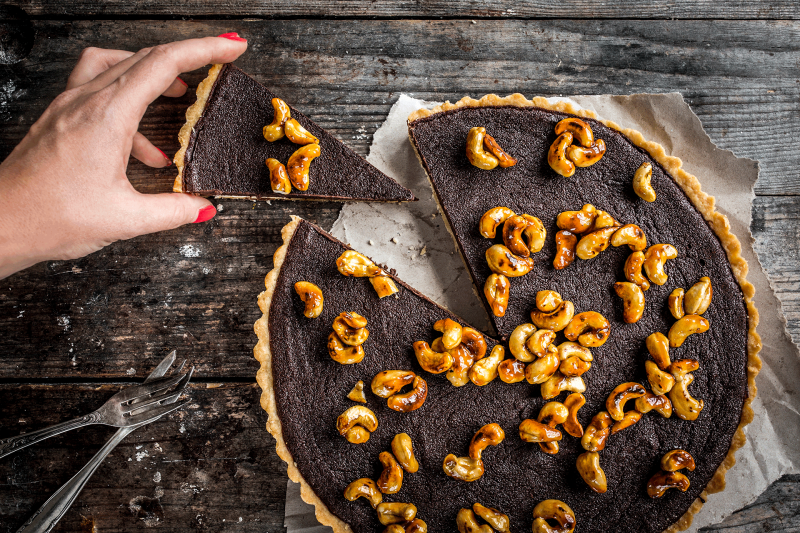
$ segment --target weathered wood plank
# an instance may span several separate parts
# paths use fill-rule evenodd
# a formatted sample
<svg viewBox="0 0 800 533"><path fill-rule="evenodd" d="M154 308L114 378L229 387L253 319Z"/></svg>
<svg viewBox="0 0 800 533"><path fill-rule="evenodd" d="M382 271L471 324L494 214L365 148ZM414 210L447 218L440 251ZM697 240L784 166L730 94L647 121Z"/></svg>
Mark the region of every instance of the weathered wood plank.
<svg viewBox="0 0 800 533"><path fill-rule="evenodd" d="M29 58L21 63L4 68L0 101L0 156L5 156L60 90L81 49L89 45L133 49L157 42L234 30L250 39L250 50L237 64L280 93L362 154L400 91L431 100L456 99L466 94L477 96L490 92L554 95L681 91L719 145L762 162L762 175L757 189L760 194L800 194L796 156L785 148L785 139L800 136L800 22L720 21L553 20L549 21L492 20L464 21L372 20L355 22L342 20L221 21L35 22L37 38ZM192 96L156 103L141 126L157 145L170 152L177 148L176 133ZM129 174L138 186L152 183L153 171L135 166ZM202 78L201 72L186 76L193 86ZM168 178L156 185L164 191Z"/></svg>
<svg viewBox="0 0 800 533"><path fill-rule="evenodd" d="M283 528L286 482L285 465L274 452L274 441L265 429L266 415L259 406L260 389L253 383L220 385L192 385L191 402L186 409L136 431L114 450L89 481L85 489L54 531L65 532L82 531L81 523L85 516L101 532L144 530L160 527L172 532L211 531L280 532ZM0 531L14 532L56 490L82 467L114 432L113 428L93 427L64 434L0 459ZM36 429L87 413L99 406L119 388L119 385L0 385L0 438Z"/></svg>
<svg viewBox="0 0 800 533"><path fill-rule="evenodd" d="M795 533L800 530L800 475L785 475L775 482L752 504L734 513L719 524L701 529L702 532L742 533L758 532Z"/></svg>
<svg viewBox="0 0 800 533"><path fill-rule="evenodd" d="M585 0L517 2L513 4L499 0L463 0L451 2L435 0L425 2L380 0L366 3L355 0L294 1L290 0L246 2L234 1L214 2L210 0L187 3L176 1L140 0L136 2L76 0L64 3L53 0L12 0L12 4L22 7L32 15L57 17L62 16L151 16L232 16L236 17L257 16L274 18L283 17L395 17L408 18L412 17L505 18L575 18L732 19L798 19L800 15L797 4L789 0L717 2L710 0L680 0L669 2L652 2L640 0L626 0L602 3Z"/></svg>

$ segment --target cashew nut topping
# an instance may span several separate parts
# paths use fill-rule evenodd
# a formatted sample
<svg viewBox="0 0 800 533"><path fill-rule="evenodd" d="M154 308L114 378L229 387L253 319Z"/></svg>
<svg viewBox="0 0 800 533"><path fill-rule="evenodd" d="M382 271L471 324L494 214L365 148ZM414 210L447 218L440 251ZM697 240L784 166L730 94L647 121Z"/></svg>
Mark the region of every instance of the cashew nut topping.
<svg viewBox="0 0 800 533"><path fill-rule="evenodd" d="M557 352L550 352L544 356L535 360L527 365L525 369L525 379L531 384L543 384L550 380L556 373L559 367L560 363Z"/></svg>
<svg viewBox="0 0 800 533"><path fill-rule="evenodd" d="M329 336L327 346L330 357L335 361L341 364L353 364L361 362L365 355L365 353L362 346L349 346L345 345L336 333L332 332Z"/></svg>
<svg viewBox="0 0 800 533"><path fill-rule="evenodd" d="M610 427L614 421L607 411L602 411L595 415L589 424L585 429L581 440L581 444L584 449L588 451L602 451L605 447L606 441L610 433Z"/></svg>
<svg viewBox="0 0 800 533"><path fill-rule="evenodd" d="M548 353L557 351L556 347L550 348L551 344L556 339L556 332L548 329L540 329L528 337L525 344L526 348L537 357L542 357Z"/></svg>
<svg viewBox="0 0 800 533"><path fill-rule="evenodd" d="M668 333L669 345L674 348L680 347L688 336L695 333L702 333L708 330L710 326L709 320L699 315L691 314L687 314L673 324Z"/></svg>
<svg viewBox="0 0 800 533"><path fill-rule="evenodd" d="M418 518L415 519L407 523L404 530L405 533L427 533L427 524L422 520Z"/></svg>
<svg viewBox="0 0 800 533"><path fill-rule="evenodd" d="M693 382L694 377L691 373L683 375L676 376L676 382L669 394L669 399L671 400L675 414L681 419L691 421L696 420L704 406L703 399L698 400L692 397L688 390L689 385Z"/></svg>
<svg viewBox="0 0 800 533"><path fill-rule="evenodd" d="M633 252L627 259L624 266L624 272L627 280L639 286L644 291L648 290L650 286L650 282L642 273L642 269L645 259L644 253L640 252Z"/></svg>
<svg viewBox="0 0 800 533"><path fill-rule="evenodd" d="M519 426L519 434L522 441L534 443L547 443L562 440L562 433L556 428L531 419L524 419Z"/></svg>
<svg viewBox="0 0 800 533"><path fill-rule="evenodd" d="M648 381L653 392L657 395L662 395L666 394L671 390L675 383L675 378L670 373L660 370L657 364L652 361L645 361L645 368Z"/></svg>
<svg viewBox="0 0 800 533"><path fill-rule="evenodd" d="M555 233L556 253L553 262L554 269L560 270L565 268L571 264L575 259L575 255L578 239L576 235L566 230L562 230Z"/></svg>
<svg viewBox="0 0 800 533"><path fill-rule="evenodd" d="M566 157L578 167L587 167L592 165L599 161L604 155L606 148L604 141L599 138L593 146L586 148L574 145L567 147L566 152Z"/></svg>
<svg viewBox="0 0 800 533"><path fill-rule="evenodd" d="M399 391L405 386L412 383L416 375L413 371L407 370L387 370L379 373L374 377L371 383L371 388L373 393L382 398L388 398Z"/></svg>
<svg viewBox="0 0 800 533"><path fill-rule="evenodd" d="M711 302L713 290L710 278L706 277L702 277L700 281L692 286L687 292L684 301L684 306L686 314L702 315L708 308Z"/></svg>
<svg viewBox="0 0 800 533"><path fill-rule="evenodd" d="M492 208L485 212L482 216L479 223L479 229L482 236L486 238L493 239L496 237L496 231L498 226L506 221L509 217L514 216L515 213L509 208L500 206Z"/></svg>
<svg viewBox="0 0 800 533"><path fill-rule="evenodd" d="M505 244L511 252L522 257L528 257L532 253L540 251L543 246L546 235L546 231L540 219L526 214L521 215L513 215L506 219L503 226L503 240Z"/></svg>
<svg viewBox="0 0 800 533"><path fill-rule="evenodd" d="M305 304L304 315L308 318L315 318L319 316L323 309L323 295L321 289L316 285L310 282L304 281L299 281L294 284L294 289L301 299Z"/></svg>
<svg viewBox="0 0 800 533"><path fill-rule="evenodd" d="M536 331L536 325L525 323L516 327L508 339L510 353L517 359L523 362L530 362L536 359L537 356L528 349L527 345L527 341Z"/></svg>
<svg viewBox="0 0 800 533"><path fill-rule="evenodd" d="M354 501L359 498L364 497L369 501L374 510L382 501L383 497L376 484L372 479L366 478L361 478L350 483L346 488L344 492L344 497L349 501Z"/></svg>
<svg viewBox="0 0 800 533"><path fill-rule="evenodd" d="M537 422L544 424L550 428L554 428L558 425L566 421L569 415L568 408L563 404L559 402L547 402L541 408L537 417ZM549 442L540 442L539 445L543 452L550 454L557 454L559 450L559 444L555 441Z"/></svg>
<svg viewBox="0 0 800 533"><path fill-rule="evenodd" d="M645 306L645 300L643 292L639 286L630 282L616 282L614 285L615 292L623 300L623 318L626 323L634 323L639 321L643 314Z"/></svg>
<svg viewBox="0 0 800 533"><path fill-rule="evenodd" d="M597 209L591 204L585 204L580 211L564 211L557 216L556 224L558 228L577 234L581 234L586 232L593 228L595 219L597 216Z"/></svg>
<svg viewBox="0 0 800 533"><path fill-rule="evenodd" d="M380 299L394 294L398 292L398 288L391 277L385 275L368 278L370 282Z"/></svg>
<svg viewBox="0 0 800 533"><path fill-rule="evenodd" d="M673 317L678 320L685 315L684 302L684 288L676 288L670 294L668 298L668 308Z"/></svg>
<svg viewBox="0 0 800 533"><path fill-rule="evenodd" d="M383 469L376 484L381 492L385 494L395 494L401 490L403 478L403 470L397 462L395 458L391 453L384 451L379 454L379 462L383 465Z"/></svg>
<svg viewBox="0 0 800 533"><path fill-rule="evenodd" d="M687 374L688 373L693 372L699 369L699 363L697 360L689 359L682 359L674 362L669 366L668 371L677 379Z"/></svg>
<svg viewBox="0 0 800 533"><path fill-rule="evenodd" d="M358 381L351 391L348 393L347 398L353 401L361 403L366 403L366 398L364 392L364 385L363 381Z"/></svg>
<svg viewBox="0 0 800 533"><path fill-rule="evenodd" d="M595 219L593 227L590 231L596 231L601 229L613 227L617 229L623 225L614 218L611 214L607 212L602 210L598 210Z"/></svg>
<svg viewBox="0 0 800 533"><path fill-rule="evenodd" d="M372 261L362 254L353 250L346 250L336 261L337 269L342 275L354 277L371 277L383 275L383 270L376 265Z"/></svg>
<svg viewBox="0 0 800 533"><path fill-rule="evenodd" d="M472 459L469 457L457 457L453 454L448 454L445 458L443 464L443 470L448 476L461 481L472 482L481 478L484 472L484 466L482 460L478 459Z"/></svg>
<svg viewBox="0 0 800 533"><path fill-rule="evenodd" d="M414 505L409 503L389 502L384 502L377 505L376 510L378 514L378 519L382 525L388 525L398 523L404 523L413 520L417 514L417 509Z"/></svg>
<svg viewBox="0 0 800 533"><path fill-rule="evenodd" d="M407 473L416 473L419 468L419 464L415 457L412 442L410 436L406 433L398 433L393 439L391 443L392 452L397 461Z"/></svg>
<svg viewBox="0 0 800 533"><path fill-rule="evenodd" d="M670 418L673 410L671 402L667 396L661 395L656 395L649 391L645 395L635 400L635 409L644 415L653 409L655 411L665 418Z"/></svg>
<svg viewBox="0 0 800 533"><path fill-rule="evenodd" d="M371 433L377 429L378 425L378 421L373 411L366 407L360 405L356 405L351 407L341 414L337 419L336 426L339 433L345 437L350 443L359 444L365 442L369 439Z"/></svg>
<svg viewBox="0 0 800 533"><path fill-rule="evenodd" d="M643 266L644 271L651 282L661 286L667 281L668 277L664 270L664 265L667 260L676 258L678 254L677 250L671 244L656 244L647 249Z"/></svg>
<svg viewBox="0 0 800 533"><path fill-rule="evenodd" d="M688 478L680 472L667 472L662 470L655 474L647 483L647 493L652 498L661 498L667 490L673 488L686 492L690 485Z"/></svg>
<svg viewBox="0 0 800 533"><path fill-rule="evenodd" d="M586 385L581 376L573 377L567 377L557 370L551 378L541 384L541 394L544 399L551 399L556 397L563 391L582 393L586 391Z"/></svg>
<svg viewBox="0 0 800 533"><path fill-rule="evenodd" d="M398 370L389 370L381 372L374 377L371 386L373 393L382 398L387 398L387 406L395 411L408 412L418 409L423 405L427 395L427 382L412 371ZM408 384L412 384L412 390L402 394L398 392Z"/></svg>
<svg viewBox="0 0 800 533"><path fill-rule="evenodd" d="M606 148L604 141L600 139L595 140L588 124L580 119L574 118L569 118L561 121L557 124L555 130L557 135L562 135L565 133L570 133L578 144L574 144L566 148L566 155L567 159L579 167L585 167L593 164L600 160L605 152Z"/></svg>
<svg viewBox="0 0 800 533"><path fill-rule="evenodd" d="M589 362L593 362L593 357L589 349L575 342L567 341L558 345L557 350L558 350L559 358L562 362L573 357L577 357L584 361Z"/></svg>
<svg viewBox="0 0 800 533"><path fill-rule="evenodd" d="M539 310L533 310L530 314L533 324L537 327L543 329L549 329L557 332L562 330L570 324L574 317L574 306L571 301L565 300L554 311L546 312Z"/></svg>
<svg viewBox="0 0 800 533"><path fill-rule="evenodd" d="M505 315L508 304L510 292L510 283L507 277L501 274L492 273L487 279L484 286L484 294L494 316L501 317Z"/></svg>
<svg viewBox="0 0 800 533"><path fill-rule="evenodd" d="M462 333L462 326L451 319L447 318L445 319L441 319L435 322L433 328L436 331L443 332L442 341L445 349L452 349L461 343Z"/></svg>
<svg viewBox="0 0 800 533"><path fill-rule="evenodd" d="M479 524L473 511L469 509L463 508L457 513L456 520L457 529L459 533L492 533L492 528L486 524Z"/></svg>
<svg viewBox="0 0 800 533"><path fill-rule="evenodd" d="M577 438L582 437L584 431L582 426L578 420L577 414L580 409L586 402L585 397L580 393L572 393L567 397L563 403L568 411L568 415L562 424L565 431L570 435Z"/></svg>
<svg viewBox="0 0 800 533"><path fill-rule="evenodd" d="M486 135L486 129L483 127L474 127L469 130L466 145L466 154L469 161L474 166L484 170L491 170L498 166L499 162L498 158L484 150L484 139Z"/></svg>
<svg viewBox="0 0 800 533"><path fill-rule="evenodd" d="M566 359L560 363L559 370L566 378L580 376L587 372L591 367L591 363L584 360L577 356L573 356Z"/></svg>
<svg viewBox="0 0 800 533"><path fill-rule="evenodd" d="M492 272L510 277L520 277L530 272L533 267L534 263L533 259L529 257L521 257L514 254L505 246L500 244L495 244L484 253L489 267Z"/></svg>
<svg viewBox="0 0 800 533"><path fill-rule="evenodd" d="M427 396L427 384L425 380L419 376L416 376L412 384L412 390L403 394L395 394L387 399L387 405L389 408L399 412L409 412L420 408L423 404Z"/></svg>
<svg viewBox="0 0 800 533"><path fill-rule="evenodd" d="M451 368L454 362L454 358L449 352L445 351L441 352L435 351L424 341L418 341L413 343L413 348L418 362L422 369L430 373L437 374L445 372Z"/></svg>
<svg viewBox="0 0 800 533"><path fill-rule="evenodd" d="M293 186L300 191L306 191L309 186L309 171L311 163L314 159L320 156L321 153L319 144L308 144L297 149L289 158L286 166L289 179Z"/></svg>
<svg viewBox="0 0 800 533"><path fill-rule="evenodd" d="M557 292L550 290L542 290L537 292L535 302L536 302L536 306L540 311L547 312L551 312L557 309L559 305L563 302L561 295Z"/></svg>
<svg viewBox="0 0 800 533"><path fill-rule="evenodd" d="M482 460L482 451L488 446L497 446L504 440L505 434L502 428L496 423L490 423L480 428L473 437L469 446L469 457L474 460Z"/></svg>
<svg viewBox="0 0 800 533"><path fill-rule="evenodd" d="M627 382L619 385L611 392L606 401L606 408L609 414L614 420L618 421L623 419L625 405L628 400L635 399L645 395L646 390L641 384L633 382Z"/></svg>
<svg viewBox="0 0 800 533"><path fill-rule="evenodd" d="M319 144L319 139L305 129L298 121L293 118L289 118L284 124L284 128L286 137L295 144L304 145L315 143Z"/></svg>
<svg viewBox="0 0 800 533"><path fill-rule="evenodd" d="M592 311L576 314L569 323L564 332L567 339L571 341L578 341L582 346L589 347L599 347L605 343L610 333L608 320L599 313Z"/></svg>
<svg viewBox="0 0 800 533"><path fill-rule="evenodd" d="M488 134L485 134L484 139L484 146L498 159L500 168L507 168L513 166L517 163L517 160L504 151L493 137Z"/></svg>
<svg viewBox="0 0 800 533"><path fill-rule="evenodd" d="M673 449L665 454L662 458L660 463L663 470L671 472L680 470L685 468L691 471L695 471L695 462L690 453L682 449Z"/></svg>
<svg viewBox="0 0 800 533"><path fill-rule="evenodd" d="M669 353L669 343L666 336L659 332L655 332L646 338L646 346L650 354L660 369L666 371L671 365Z"/></svg>
<svg viewBox="0 0 800 533"><path fill-rule="evenodd" d="M480 360L485 356L487 348L487 344L484 336L478 331L470 327L463 327L462 334L461 345L467 349L469 353L473 356L475 360Z"/></svg>
<svg viewBox="0 0 800 533"><path fill-rule="evenodd" d="M488 523L494 531L501 533L509 533L510 529L510 522L508 516L493 508L486 507L481 504L476 502L474 503L472 508L474 512Z"/></svg>
<svg viewBox="0 0 800 533"><path fill-rule="evenodd" d="M264 127L262 132L265 139L270 142L274 142L284 137L284 124L291 116L289 106L282 100L278 98L273 98L271 102L274 110L274 117L272 123Z"/></svg>
<svg viewBox="0 0 800 533"><path fill-rule="evenodd" d="M590 126L584 121L578 118L573 117L564 119L558 122L555 127L555 132L557 136L567 131L574 135L576 141L582 146L588 147L595 143L594 136Z"/></svg>
<svg viewBox="0 0 800 533"><path fill-rule="evenodd" d="M490 356L481 359L473 364L469 372L470 380L477 386L483 386L494 380L498 375L498 367L505 357L505 349L500 345L496 345L492 350Z"/></svg>
<svg viewBox="0 0 800 533"><path fill-rule="evenodd" d="M546 238L547 232L541 220L537 217L525 214L521 215L527 220L529 224L523 232L523 236L531 253L535 253L541 251Z"/></svg>
<svg viewBox="0 0 800 533"><path fill-rule="evenodd" d="M525 364L514 357L503 361L498 367L498 374L501 380L505 383L517 383L523 381L525 378Z"/></svg>
<svg viewBox="0 0 800 533"><path fill-rule="evenodd" d="M368 321L356 312L342 312L333 322L332 327L343 343L352 346L360 346L366 341L369 335L369 331L364 326Z"/></svg>
<svg viewBox="0 0 800 533"><path fill-rule="evenodd" d="M652 165L648 162L644 162L637 170L633 179L633 188L635 192L639 197L648 202L654 202L656 199L656 194L651 184L652 172Z"/></svg>
<svg viewBox="0 0 800 533"><path fill-rule="evenodd" d="M570 507L564 502L553 499L542 501L534 507L533 514L534 519L532 529L533 533L571 533L575 530L576 521L574 513ZM558 523L560 527L552 527L548 521L554 521Z"/></svg>
<svg viewBox="0 0 800 533"><path fill-rule="evenodd" d="M612 435L637 423L642 417L642 413L641 413L634 409L625 413L621 421L617 421L611 426L610 434Z"/></svg>
<svg viewBox="0 0 800 533"><path fill-rule="evenodd" d="M601 494L607 492L607 480L604 472L600 466L599 455L597 452L585 452L577 457L576 465L577 469L582 478L593 491Z"/></svg>
<svg viewBox="0 0 800 533"><path fill-rule="evenodd" d="M575 164L567 158L566 150L573 143L573 137L572 133L566 131L560 134L550 147L548 151L547 160L550 167L558 174L565 177L571 177L575 171Z"/></svg>
<svg viewBox="0 0 800 533"><path fill-rule="evenodd" d="M387 529L384 529L383 533L405 533L405 529L402 525L398 524L390 524L390 525L385 528Z"/></svg>
<svg viewBox="0 0 800 533"><path fill-rule="evenodd" d="M446 377L453 386L460 387L469 383L469 371L475 361L475 357L463 343L448 351L454 357L454 362L451 368L446 372Z"/></svg>
<svg viewBox="0 0 800 533"><path fill-rule="evenodd" d="M276 159L272 158L267 158L266 163L270 173L270 180L271 190L276 193L285 195L291 193L291 183L288 177L285 166Z"/></svg>
<svg viewBox="0 0 800 533"><path fill-rule="evenodd" d="M612 226L599 229L587 234L581 238L576 247L575 253L578 258L585 260L592 259L610 246L612 235L617 231L617 227Z"/></svg>
<svg viewBox="0 0 800 533"><path fill-rule="evenodd" d="M632 224L627 224L618 229L612 236L611 241L612 246L617 247L627 244L632 251L642 251L646 249L647 245L646 236L639 226Z"/></svg>

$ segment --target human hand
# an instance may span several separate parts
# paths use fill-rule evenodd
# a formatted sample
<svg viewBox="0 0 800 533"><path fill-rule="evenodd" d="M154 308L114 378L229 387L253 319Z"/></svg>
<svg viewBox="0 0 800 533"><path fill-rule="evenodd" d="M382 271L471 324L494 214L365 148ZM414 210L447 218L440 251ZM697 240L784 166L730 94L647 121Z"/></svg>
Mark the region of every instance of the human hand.
<svg viewBox="0 0 800 533"><path fill-rule="evenodd" d="M84 50L68 81L67 90L56 98L0 167L0 279L41 261L82 257L116 241L210 219L217 213L208 200L182 193L142 194L134 189L125 174L130 155L155 169L171 164L167 156L136 130L149 104L160 95L171 97L183 96L187 88L177 75L213 63L226 63L234 60L246 50L247 42L234 33L160 45L136 53L92 48Z"/></svg>

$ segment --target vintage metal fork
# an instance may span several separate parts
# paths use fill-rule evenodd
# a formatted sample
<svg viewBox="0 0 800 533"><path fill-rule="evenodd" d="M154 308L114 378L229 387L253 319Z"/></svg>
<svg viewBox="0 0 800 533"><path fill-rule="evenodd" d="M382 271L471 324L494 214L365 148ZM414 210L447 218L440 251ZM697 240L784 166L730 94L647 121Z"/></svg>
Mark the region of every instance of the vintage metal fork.
<svg viewBox="0 0 800 533"><path fill-rule="evenodd" d="M45 533L50 532L71 506L89 479L107 456L124 438L137 429L153 420L146 421L132 426L120 427L113 437L108 441L82 469L49 498L35 514L22 526L18 529L18 533ZM153 370L144 383L149 384L163 377L169 370L175 360L175 351L173 351ZM179 395L172 394L167 400L163 400L165 407L177 401ZM185 364L185 360L171 373L179 375ZM193 372L193 367L185 376L184 386L187 384ZM186 404L173 406L161 416Z"/></svg>

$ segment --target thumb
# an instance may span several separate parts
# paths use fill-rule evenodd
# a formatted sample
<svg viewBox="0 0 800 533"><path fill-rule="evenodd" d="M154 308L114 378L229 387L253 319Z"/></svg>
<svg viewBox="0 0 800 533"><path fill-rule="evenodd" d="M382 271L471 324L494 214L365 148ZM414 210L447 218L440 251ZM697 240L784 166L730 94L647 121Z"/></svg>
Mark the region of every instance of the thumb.
<svg viewBox="0 0 800 533"><path fill-rule="evenodd" d="M140 194L140 207L142 214L140 221L139 233L144 234L173 229L185 224L205 222L216 216L216 209L207 199L184 193L163 193L159 194Z"/></svg>

